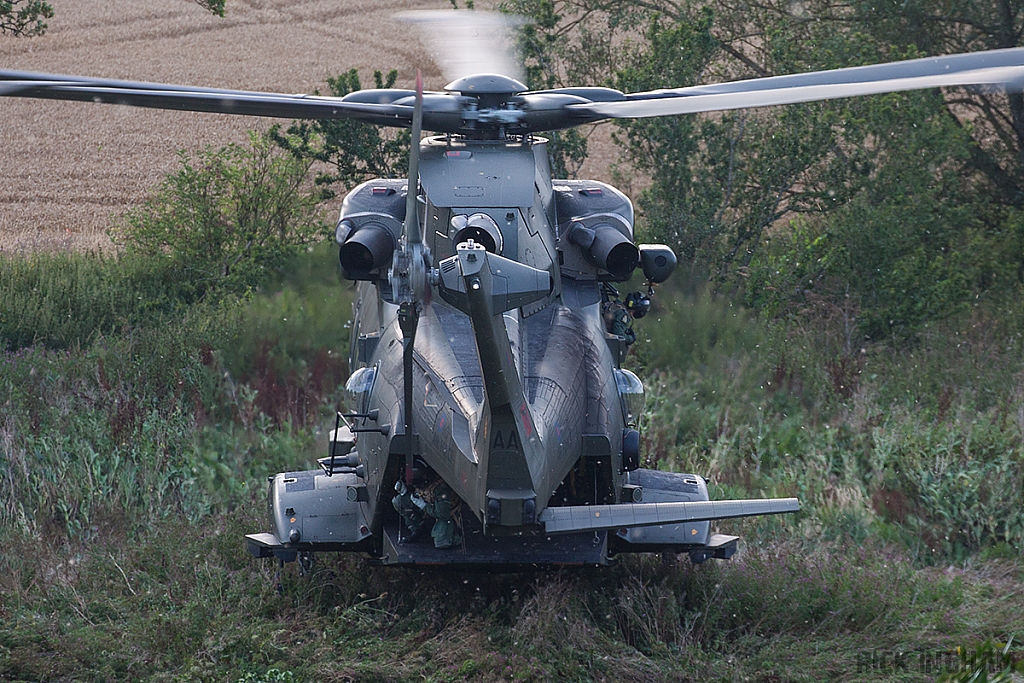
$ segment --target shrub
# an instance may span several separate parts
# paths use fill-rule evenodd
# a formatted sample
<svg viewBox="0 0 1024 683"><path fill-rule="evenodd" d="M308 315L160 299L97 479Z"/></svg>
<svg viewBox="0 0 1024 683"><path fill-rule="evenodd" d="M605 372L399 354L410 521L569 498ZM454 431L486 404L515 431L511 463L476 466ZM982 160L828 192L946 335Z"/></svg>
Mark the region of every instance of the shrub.
<svg viewBox="0 0 1024 683"><path fill-rule="evenodd" d="M249 148L233 144L218 150L207 149L194 160L182 152L182 169L168 177L143 207L131 213L114 238L131 254L168 262L170 270L197 299L215 291L242 293L260 284L303 245L327 233L317 211L323 195L307 187L309 163L279 150L264 136L251 132Z"/></svg>

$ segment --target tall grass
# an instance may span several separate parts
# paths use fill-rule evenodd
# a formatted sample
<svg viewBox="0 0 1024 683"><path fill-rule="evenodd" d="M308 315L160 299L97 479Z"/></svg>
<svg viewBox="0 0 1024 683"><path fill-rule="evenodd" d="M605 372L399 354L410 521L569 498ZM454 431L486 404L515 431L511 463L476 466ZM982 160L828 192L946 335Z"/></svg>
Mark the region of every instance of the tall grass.
<svg viewBox="0 0 1024 683"><path fill-rule="evenodd" d="M602 570L509 575L368 568L360 558L323 556L308 578L247 557L241 535L266 528L263 488L269 472L308 467L324 447L323 429L339 400L351 291L337 279L333 249L326 244L302 255L247 297L202 302L89 329L62 347L33 344L4 352L0 364L0 640L0 678L13 680L380 681L821 680L877 680L878 671L858 671L858 654L873 650L946 652L957 644L1024 636L1021 562L1022 394L1003 376L998 400L978 400L974 390L929 397L923 387L941 387L943 382L895 373L912 361L929 372L974 372L986 384L985 362L948 370L940 361L944 354L991 360L1003 375L1014 361L978 340L969 348L937 340L904 350L869 349L847 374L828 366L844 348L838 341L810 342L821 330L772 327L710 293L663 295L661 308L637 324L640 338L629 359L648 384L648 405L641 424L649 466L707 474L715 497L798 495L805 509L797 516L722 523L717 530L743 535L742 551L728 563L665 563L659 557L628 557ZM908 681L935 678L910 671Z"/></svg>
<svg viewBox="0 0 1024 683"><path fill-rule="evenodd" d="M0 253L0 345L11 351L39 343L51 349L65 349L77 346L86 346L100 335L116 333L126 326L152 325L194 302L181 288L181 284L163 263L157 261L78 253L40 253L25 255Z"/></svg>
<svg viewBox="0 0 1024 683"><path fill-rule="evenodd" d="M996 335L976 317L934 328L914 346L857 348L848 353L843 327L765 324L728 301L703 292L684 294L668 292L650 318L637 323L643 327L634 361L648 376L648 406L642 422L648 464L709 475L716 496L799 495L805 511L788 522L792 530L822 538L878 536L901 545L922 563L961 561L983 549L1024 548L1024 384L1019 366L1019 340L1015 334Z"/></svg>
<svg viewBox="0 0 1024 683"><path fill-rule="evenodd" d="M108 329L94 319L74 321L77 327L65 328L64 321L37 316L37 328L46 339L57 339L59 330L72 329L70 348L51 348L39 343L0 356L0 403L5 407L0 425L0 475L4 491L0 520L5 532L50 535L88 536L104 520L114 519L129 532L171 515L193 519L249 501L269 473L310 462L321 413L335 405L343 378L349 302L333 271L305 266L272 293L241 300L226 297L215 303L196 302L145 323L131 311ZM114 270L116 263L100 257L30 257L29 281L60 283L53 291L86 292L98 273ZM8 299L30 307L35 290L25 286ZM306 262L330 262L323 248L306 255ZM85 283L62 287L84 272ZM56 273L64 263L78 264L66 272Z"/></svg>

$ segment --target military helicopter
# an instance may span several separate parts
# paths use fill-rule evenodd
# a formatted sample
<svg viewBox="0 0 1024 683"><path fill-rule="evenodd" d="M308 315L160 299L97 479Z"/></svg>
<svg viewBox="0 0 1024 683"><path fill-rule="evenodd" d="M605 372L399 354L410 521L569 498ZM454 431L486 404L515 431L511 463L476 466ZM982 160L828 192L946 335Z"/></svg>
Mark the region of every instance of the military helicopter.
<svg viewBox="0 0 1024 683"><path fill-rule="evenodd" d="M607 119L664 116L793 103L924 88L973 85L1020 90L1024 84L1024 48L628 94L604 87L573 87L534 91L504 73L479 73L455 79L440 92L401 89L361 90L341 98L202 88L0 70L0 95L301 119L351 119L377 125L413 128L408 178L370 180L347 194L336 229L342 275L359 283L353 318L349 389L352 412L339 414L319 469L279 473L269 479L270 532L246 535L247 548L255 556L310 566L315 552L355 550L384 565L605 565L627 552L687 553L694 563L733 556L739 537L712 533L711 521L799 511L796 498L711 501L702 476L643 469L637 423L645 394L641 380L622 366L629 340L604 315L616 299L611 283L627 281L639 267L650 288L671 276L677 257L664 245L634 244L632 204L624 194L601 181L552 179L543 133ZM634 310L642 314L646 295L637 293Z"/></svg>

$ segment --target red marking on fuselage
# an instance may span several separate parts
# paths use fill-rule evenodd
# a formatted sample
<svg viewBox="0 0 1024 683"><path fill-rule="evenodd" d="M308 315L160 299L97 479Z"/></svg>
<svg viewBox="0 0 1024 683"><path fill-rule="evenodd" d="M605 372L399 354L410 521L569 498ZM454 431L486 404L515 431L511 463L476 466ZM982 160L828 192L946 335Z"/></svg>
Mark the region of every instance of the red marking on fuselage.
<svg viewBox="0 0 1024 683"><path fill-rule="evenodd" d="M531 438L533 431L533 425L529 409L527 404L523 402L520 407L520 413L522 420L526 438Z"/></svg>

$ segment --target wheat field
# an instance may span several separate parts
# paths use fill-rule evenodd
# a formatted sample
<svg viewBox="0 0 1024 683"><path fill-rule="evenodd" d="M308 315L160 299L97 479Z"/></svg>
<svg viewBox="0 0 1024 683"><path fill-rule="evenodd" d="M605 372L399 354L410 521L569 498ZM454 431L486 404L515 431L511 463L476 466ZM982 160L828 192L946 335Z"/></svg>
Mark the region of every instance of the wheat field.
<svg viewBox="0 0 1024 683"><path fill-rule="evenodd" d="M29 39L0 35L0 68L215 87L288 92L309 92L324 85L327 77L357 67L364 83L372 83L373 69L398 69L400 85L412 84L417 67L424 72L427 88L442 88L446 80L410 26L395 21L395 15L403 10L451 8L448 0L376 0L372 3L343 0L228 0L225 19L212 16L192 0L51 0L56 14L44 36ZM112 247L105 231L129 208L139 203L164 175L178 167L176 152L245 141L247 129L268 127L272 119L154 110L130 107L9 98L0 99L0 241L2 250L106 250Z"/></svg>

